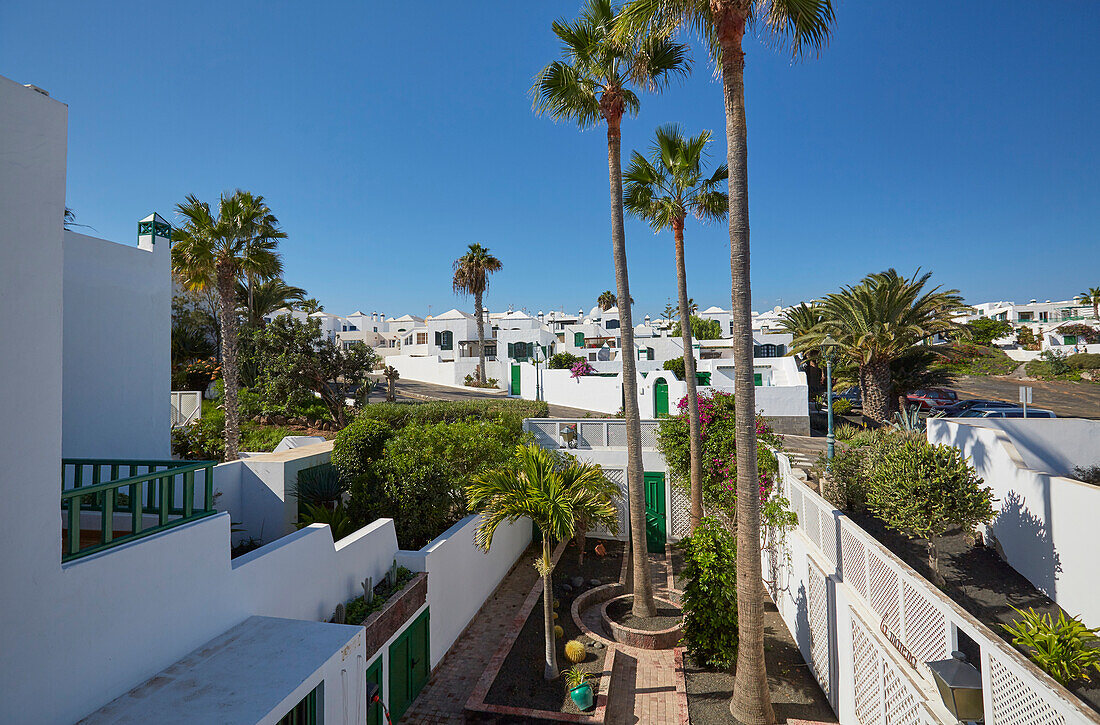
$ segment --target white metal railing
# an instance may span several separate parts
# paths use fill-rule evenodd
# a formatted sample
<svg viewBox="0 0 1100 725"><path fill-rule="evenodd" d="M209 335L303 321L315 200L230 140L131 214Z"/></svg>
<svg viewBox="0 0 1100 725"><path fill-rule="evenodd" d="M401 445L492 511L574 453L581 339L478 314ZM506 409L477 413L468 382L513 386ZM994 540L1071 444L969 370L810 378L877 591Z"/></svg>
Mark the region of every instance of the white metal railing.
<svg viewBox="0 0 1100 725"><path fill-rule="evenodd" d="M189 424L201 419L202 391L171 391L172 419L171 424L173 428Z"/></svg>
<svg viewBox="0 0 1100 725"><path fill-rule="evenodd" d="M766 554L764 572L780 572L768 585L782 614L842 722L857 722L862 725L917 724L948 722L925 662L948 657L958 646L960 632L978 644L985 703L985 722L1001 725L1057 725L1100 722L1100 716L926 580L855 523L793 475L788 457L779 453L780 489L798 516L798 524L789 536L787 550L770 562Z"/></svg>
<svg viewBox="0 0 1100 725"><path fill-rule="evenodd" d="M534 435L536 443L545 447L590 448L621 448L626 446L626 421L622 419L580 418L530 418L524 420L524 429ZM655 420L641 420L641 444L643 449L656 449L656 433L659 422ZM575 429L575 438L571 435Z"/></svg>

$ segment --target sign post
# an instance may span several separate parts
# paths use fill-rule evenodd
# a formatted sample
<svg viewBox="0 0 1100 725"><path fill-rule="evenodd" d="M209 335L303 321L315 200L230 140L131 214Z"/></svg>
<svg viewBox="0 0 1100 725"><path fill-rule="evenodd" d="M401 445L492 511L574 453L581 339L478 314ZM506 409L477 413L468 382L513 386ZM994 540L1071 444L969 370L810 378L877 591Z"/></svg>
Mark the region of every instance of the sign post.
<svg viewBox="0 0 1100 725"><path fill-rule="evenodd" d="M1023 417L1027 419L1027 407L1033 400L1033 388L1029 386L1020 386L1019 391L1019 400L1023 407Z"/></svg>

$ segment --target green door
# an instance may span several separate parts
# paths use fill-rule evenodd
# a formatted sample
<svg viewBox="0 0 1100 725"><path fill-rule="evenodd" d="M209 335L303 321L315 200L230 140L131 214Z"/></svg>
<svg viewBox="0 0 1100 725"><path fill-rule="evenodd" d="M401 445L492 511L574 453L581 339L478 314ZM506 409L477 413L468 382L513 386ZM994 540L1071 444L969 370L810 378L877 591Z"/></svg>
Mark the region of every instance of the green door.
<svg viewBox="0 0 1100 725"><path fill-rule="evenodd" d="M385 701L383 689L383 674L382 670L383 662L383 657L379 656L371 666L367 668L366 677L367 683L372 683L378 687L378 694L382 701ZM373 704L368 699L367 706L367 725L383 725L383 719L382 704Z"/></svg>
<svg viewBox="0 0 1100 725"><path fill-rule="evenodd" d="M574 346L579 348L583 348L585 343L585 337L584 332L574 332Z"/></svg>
<svg viewBox="0 0 1100 725"><path fill-rule="evenodd" d="M519 396L521 392L521 369L519 365L513 364L511 367L511 395Z"/></svg>
<svg viewBox="0 0 1100 725"><path fill-rule="evenodd" d="M668 416L669 412L669 398L667 381L663 379L658 379L654 384L653 392L654 396L654 417Z"/></svg>
<svg viewBox="0 0 1100 725"><path fill-rule="evenodd" d="M653 553L664 553L666 538L665 475L659 472L653 473L647 471L644 475L647 551Z"/></svg>
<svg viewBox="0 0 1100 725"><path fill-rule="evenodd" d="M394 722L398 721L411 704L427 680L430 673L429 664L429 614L426 609L389 647L390 667L389 711Z"/></svg>

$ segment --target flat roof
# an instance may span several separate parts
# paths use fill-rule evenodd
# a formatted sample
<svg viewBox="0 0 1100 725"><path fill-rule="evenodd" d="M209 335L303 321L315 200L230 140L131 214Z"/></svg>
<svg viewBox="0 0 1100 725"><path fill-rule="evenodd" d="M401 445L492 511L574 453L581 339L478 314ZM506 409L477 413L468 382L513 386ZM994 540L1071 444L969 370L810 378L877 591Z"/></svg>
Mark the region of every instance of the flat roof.
<svg viewBox="0 0 1100 725"><path fill-rule="evenodd" d="M253 616L211 640L164 670L80 721L87 724L208 723L253 723L261 721L330 659L363 633L363 627L267 617Z"/></svg>

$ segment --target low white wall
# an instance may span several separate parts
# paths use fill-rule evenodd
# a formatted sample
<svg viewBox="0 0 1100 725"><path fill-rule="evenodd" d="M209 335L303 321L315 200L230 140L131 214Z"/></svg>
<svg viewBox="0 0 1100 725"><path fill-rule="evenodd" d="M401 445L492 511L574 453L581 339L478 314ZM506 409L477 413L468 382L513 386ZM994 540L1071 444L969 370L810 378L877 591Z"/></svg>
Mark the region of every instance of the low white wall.
<svg viewBox="0 0 1100 725"><path fill-rule="evenodd" d="M375 584L381 582L396 556L398 548L393 519L379 519L334 544L330 530L326 525L313 524L233 560L232 567L236 585L245 596L245 605L252 614L310 620L328 620L337 605L362 594L361 581L370 576ZM294 577L288 577L287 572L294 572Z"/></svg>
<svg viewBox="0 0 1100 725"><path fill-rule="evenodd" d="M296 531L298 500L289 492L296 482L298 471L330 462L333 440L278 452L260 454L236 461L220 464L214 468L215 492L221 492L216 501L217 508L230 513L239 531L234 533L234 542L251 537L257 540L269 542Z"/></svg>
<svg viewBox="0 0 1100 725"><path fill-rule="evenodd" d="M541 371L542 399L550 403L565 406L605 413L616 413L622 408L621 375L614 377L584 376L573 378L570 370L557 369L551 370L543 367ZM521 385L521 398L528 400L536 400L536 375L535 366L529 363L521 363L522 376Z"/></svg>
<svg viewBox="0 0 1100 725"><path fill-rule="evenodd" d="M1093 532L1100 515L1100 488L1057 474L1071 468L1069 455L1076 466L1100 465L1100 422L1075 419L977 420L973 424L959 420L929 419L927 431L928 441L954 446L967 456L977 472L994 492L997 517L988 528L1006 562L1072 615L1079 615L1091 626L1100 626L1100 601L1096 596L1096 582L1100 577L1100 560L1096 559Z"/></svg>
<svg viewBox="0 0 1100 725"><path fill-rule="evenodd" d="M398 551L397 563L414 571L428 572L427 600L430 610L430 634L431 668L435 667L450 648L530 543L533 526L528 518L510 524L502 524L496 531L491 549L486 553L474 545L474 535L480 516L472 515L457 523L419 551Z"/></svg>
<svg viewBox="0 0 1100 725"><path fill-rule="evenodd" d="M1010 359L1020 362L1025 362L1038 359L1042 352L1038 350L1028 350L1016 348L1009 348L1003 350Z"/></svg>
<svg viewBox="0 0 1100 725"><path fill-rule="evenodd" d="M386 358L386 364L396 368L404 379L454 387L462 387L466 376L474 374L479 363L478 358L460 358L454 361L442 361L438 355L419 356L391 355ZM507 389L508 381L501 373L501 361L486 360L486 378L497 378L499 389Z"/></svg>

